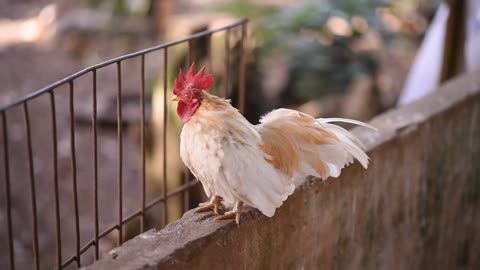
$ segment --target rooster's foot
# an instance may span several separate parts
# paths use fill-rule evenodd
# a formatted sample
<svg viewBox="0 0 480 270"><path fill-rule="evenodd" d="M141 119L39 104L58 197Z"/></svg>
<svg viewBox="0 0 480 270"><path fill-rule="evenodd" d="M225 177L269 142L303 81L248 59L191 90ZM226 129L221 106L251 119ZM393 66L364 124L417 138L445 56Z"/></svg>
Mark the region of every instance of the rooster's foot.
<svg viewBox="0 0 480 270"><path fill-rule="evenodd" d="M222 215L214 219L217 220L222 220L231 219L235 218L235 221L238 226L240 222L241 211L243 204L244 203L240 201L236 203L232 211L228 211L226 212Z"/></svg>
<svg viewBox="0 0 480 270"><path fill-rule="evenodd" d="M211 198L208 202L202 203L199 204L199 206L195 211L195 213L205 212L208 211L213 210L215 214L219 215L219 209L222 209L226 207L222 204L223 197L217 196L215 195L211 197Z"/></svg>

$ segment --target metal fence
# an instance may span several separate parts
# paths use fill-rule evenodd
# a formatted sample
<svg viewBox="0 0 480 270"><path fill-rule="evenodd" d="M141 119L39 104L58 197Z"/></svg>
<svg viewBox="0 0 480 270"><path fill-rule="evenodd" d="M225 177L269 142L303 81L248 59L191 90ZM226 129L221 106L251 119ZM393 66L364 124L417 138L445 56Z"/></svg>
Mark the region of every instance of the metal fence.
<svg viewBox="0 0 480 270"><path fill-rule="evenodd" d="M7 249L2 251L7 259L6 267L12 269L19 268L17 261L20 256L28 258L35 269L40 269L42 260L49 260L40 254L39 245L39 238L43 237L38 227L37 204L39 196L53 196L54 227L56 251L50 250L54 254L56 268L60 269L81 267L85 263L81 258L88 252L93 252L95 260L102 255L99 249L99 240L116 231L116 244L121 245L124 241L122 232L126 223L134 219L139 219L140 233L146 229L146 211L161 204L163 209L164 221L167 222L167 199L180 194L187 195L196 182L185 174L184 184L172 190L168 190L166 182L167 176L167 147L163 147L163 194L147 202L146 189L146 141L145 128L146 124L145 109L146 90L145 77L145 62L152 53L158 51L163 52L163 133L162 144L167 145L168 99L167 91L173 86L168 85L167 73L169 62L169 49L180 44L188 44L187 63L195 61L192 55L192 42L200 38L209 39L208 64L215 55L211 48L212 35L221 35L224 39L225 53L224 57L225 71L225 82L222 86L222 94L226 96L232 74L231 39L232 32L238 34L240 63L236 63L238 72L238 107L243 113L245 100L245 41L247 37L247 20L242 20L220 28L201 32L183 39L163 44L113 59L87 68L50 85L12 103L0 108L3 161L0 166L4 172L1 177L4 205L0 212L0 221L4 230L5 245ZM97 71L112 66L116 69L116 103L117 159L118 175L116 187L112 187L118 200L115 223L107 229L101 231L99 227L99 195L99 172L102 168L102 162L97 155L100 142L98 138L97 100L98 84ZM138 88L140 92L140 150L139 175L137 180L141 208L127 215L124 214L124 192L122 182L124 181L123 158L126 154L123 149L122 88L122 69L127 59L140 59L140 84ZM12 154L11 123L8 118L19 118L12 115L22 113L24 139L21 143L27 154L23 161L28 169L28 185L21 191L31 204L31 254L17 254L16 249L17 244L13 219L16 213L12 209L14 191L11 187L12 183L17 180L12 177ZM75 129L75 99L76 81L85 77L91 81L92 106L91 111L91 147L93 155L87 162L91 164L93 177L89 191L79 191L77 175L79 169L77 155ZM70 174L72 179L59 179L58 147L59 143L57 136L58 106L57 94L67 89L68 96L65 100L69 122ZM59 181L71 181L72 208L74 213L74 250L73 254L62 254L62 219L59 185ZM42 96L48 97L49 114L40 116L45 123L42 128L47 130L52 146L50 152L34 153L36 143L32 141L32 114L29 104ZM79 198L83 196L83 192L93 192L93 233L89 241L82 241L79 213ZM52 179L51 194L39 194L35 187L51 183L36 183L34 155L51 160ZM188 210L188 205L183 206Z"/></svg>

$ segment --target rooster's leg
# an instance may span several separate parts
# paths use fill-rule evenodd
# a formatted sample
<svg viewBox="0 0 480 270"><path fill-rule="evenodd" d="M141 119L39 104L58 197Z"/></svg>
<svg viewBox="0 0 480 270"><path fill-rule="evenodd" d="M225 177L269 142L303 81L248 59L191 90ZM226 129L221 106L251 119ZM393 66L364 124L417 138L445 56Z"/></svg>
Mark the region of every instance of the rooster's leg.
<svg viewBox="0 0 480 270"><path fill-rule="evenodd" d="M219 196L215 195L213 195L209 201L204 203L200 203L198 208L194 211L197 213L213 210L215 214L219 215L219 209L221 208L225 208L225 207L222 203L223 198Z"/></svg>
<svg viewBox="0 0 480 270"><path fill-rule="evenodd" d="M243 206L243 202L239 201L237 201L232 211L225 212L224 215L222 215L216 218L216 220L222 220L235 218L236 224L239 225L240 221L241 211Z"/></svg>

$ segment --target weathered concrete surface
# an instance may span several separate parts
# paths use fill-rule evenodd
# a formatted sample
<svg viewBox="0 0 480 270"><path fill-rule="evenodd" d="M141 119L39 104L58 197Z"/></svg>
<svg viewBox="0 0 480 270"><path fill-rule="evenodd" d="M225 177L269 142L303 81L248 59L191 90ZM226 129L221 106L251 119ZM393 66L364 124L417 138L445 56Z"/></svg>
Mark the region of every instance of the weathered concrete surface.
<svg viewBox="0 0 480 270"><path fill-rule="evenodd" d="M364 171L357 163L344 170L340 178L326 181L306 180L278 211L273 218L266 218L256 211L250 211L242 217L242 223L239 228L232 221L218 222L209 214L201 215L188 211L182 219L157 232L150 231L133 239L86 269L479 269L480 265L480 74L473 74L448 83L434 94L412 105L394 110L376 118L371 123L381 130L376 133L357 128L354 132L366 142L371 160L371 167Z"/></svg>

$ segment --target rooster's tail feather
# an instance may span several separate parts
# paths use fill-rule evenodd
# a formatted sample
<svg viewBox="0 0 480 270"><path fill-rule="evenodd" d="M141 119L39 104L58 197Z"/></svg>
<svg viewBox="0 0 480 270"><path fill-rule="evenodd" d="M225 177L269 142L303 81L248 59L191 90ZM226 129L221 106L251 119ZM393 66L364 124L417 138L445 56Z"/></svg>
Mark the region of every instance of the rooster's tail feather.
<svg viewBox="0 0 480 270"><path fill-rule="evenodd" d="M364 168L368 168L369 159L365 151L365 147L361 141L352 134L352 133L341 127L333 124L324 123L323 126L324 128L333 133L334 133L339 140L337 144L337 150L343 148L344 151L348 153L348 158L341 163L336 164L340 169L349 163L353 162L352 156L359 161Z"/></svg>
<svg viewBox="0 0 480 270"><path fill-rule="evenodd" d="M374 127L368 124L361 121L351 119L343 118L318 118L317 121L319 121L321 123L328 123L337 122L348 123L358 125L377 131L377 128Z"/></svg>

